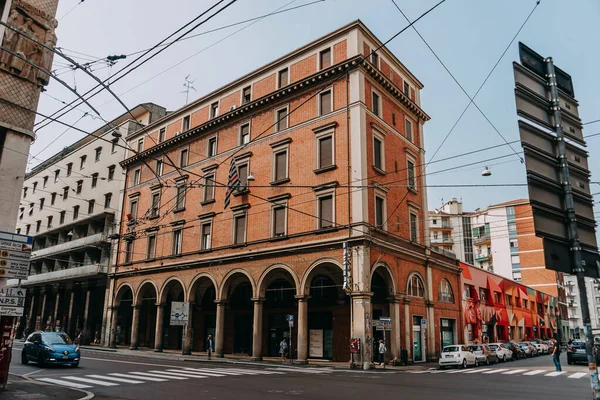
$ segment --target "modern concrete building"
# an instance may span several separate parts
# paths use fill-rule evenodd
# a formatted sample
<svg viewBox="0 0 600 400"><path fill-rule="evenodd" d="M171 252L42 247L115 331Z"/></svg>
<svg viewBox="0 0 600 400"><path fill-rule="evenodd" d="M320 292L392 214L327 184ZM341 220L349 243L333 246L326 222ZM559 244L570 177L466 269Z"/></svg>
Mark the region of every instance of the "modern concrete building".
<svg viewBox="0 0 600 400"><path fill-rule="evenodd" d="M40 329L61 329L73 335L78 329L87 332L87 340L91 341L100 333L105 312L105 294L107 290L107 275L112 264L110 235L119 231L118 225L121 217L122 190L124 185L124 172L119 163L125 158L125 142L122 138L166 115L166 109L151 103L137 105L131 112L135 119L128 113L124 114L33 168L26 176L22 191L16 232L34 237L29 279L22 281L22 286L29 288L25 317L21 328ZM18 282L9 281L13 286Z"/></svg>
<svg viewBox="0 0 600 400"><path fill-rule="evenodd" d="M204 351L207 334L215 335L217 354L247 354L256 359L277 355L281 339L290 339L292 355L300 363L311 358L350 361L350 338L360 339L360 352L354 360L368 369L372 364L374 346L384 333L376 329L380 317L391 317L391 331L386 336L392 358L399 358L403 347L414 363L437 358L442 332L453 342L457 341L460 318L459 290L460 272L455 260L430 250L428 227L423 221L427 214L426 183L418 167L424 162L423 125L429 118L420 107L421 82L358 20L312 42L208 94L147 127L148 134L137 130L125 138L140 153L127 155L122 164L126 172L117 267L110 279L115 289L110 304L112 345L126 345L136 349ZM169 324L173 302L190 302L190 310L186 327ZM238 176L241 184L233 190L227 185ZM295 320L291 333L285 315L293 315Z"/></svg>

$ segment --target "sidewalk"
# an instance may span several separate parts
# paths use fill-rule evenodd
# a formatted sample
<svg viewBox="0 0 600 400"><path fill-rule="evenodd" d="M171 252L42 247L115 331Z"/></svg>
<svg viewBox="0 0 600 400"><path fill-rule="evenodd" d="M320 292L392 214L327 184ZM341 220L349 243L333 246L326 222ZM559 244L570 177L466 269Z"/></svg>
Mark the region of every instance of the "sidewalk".
<svg viewBox="0 0 600 400"><path fill-rule="evenodd" d="M252 361L251 357L243 355L226 355L222 358L213 357L209 361L205 352L197 352L190 355L182 355L181 351L173 350L165 350L162 352L155 352L150 349L141 348L138 350L131 350L125 347L110 348L99 346L80 346L82 351L91 351L115 353L125 356L129 356L142 357L151 359L174 360L188 362L202 362L225 363L240 364L262 366L280 366L284 365L279 357L264 357L262 361ZM307 365L293 365L297 367L306 367L331 368L343 370L350 370L349 362L335 362L323 360L309 360ZM425 370L438 367L437 361L429 363L422 363L405 366L396 366L386 365L385 370L396 371L414 371ZM381 372L384 368L376 364L375 369ZM85 359L85 354L82 358Z"/></svg>
<svg viewBox="0 0 600 400"><path fill-rule="evenodd" d="M42 399L78 400L84 399L91 399L93 395L88 397L86 392L70 389L63 387L45 384L35 381L24 379L16 375L11 374L9 377L6 391L0 388L0 399L5 400Z"/></svg>

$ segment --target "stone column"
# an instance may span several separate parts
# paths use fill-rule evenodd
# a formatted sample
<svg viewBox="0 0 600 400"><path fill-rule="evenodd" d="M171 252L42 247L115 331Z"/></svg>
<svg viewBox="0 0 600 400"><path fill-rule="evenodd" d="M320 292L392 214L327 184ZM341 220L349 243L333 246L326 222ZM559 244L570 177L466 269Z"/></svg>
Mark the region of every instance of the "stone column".
<svg viewBox="0 0 600 400"><path fill-rule="evenodd" d="M216 301L217 307L216 319L215 340L215 356L220 358L224 357L223 351L224 347L224 327L225 309L226 301Z"/></svg>
<svg viewBox="0 0 600 400"><path fill-rule="evenodd" d="M184 339L182 351L182 355L191 355L192 353L191 348L192 350L192 337L193 317L193 313L194 303L190 301L189 306L189 310L188 320L184 328L185 332L184 333Z"/></svg>
<svg viewBox="0 0 600 400"><path fill-rule="evenodd" d="M427 313L427 319L426 330L427 328L426 337L427 343L426 347L427 351L427 361L432 361L437 358L435 345L436 346L435 338L436 334L435 324L434 303L433 301L426 301Z"/></svg>
<svg viewBox="0 0 600 400"><path fill-rule="evenodd" d="M72 321L74 302L74 297L75 293L72 289L71 293L70 298L68 315L66 331L70 334L72 333L73 324Z"/></svg>
<svg viewBox="0 0 600 400"><path fill-rule="evenodd" d="M308 354L308 300L309 296L297 296L298 304L298 317L297 326L298 332L297 341L298 353L297 360L295 360L295 363L300 364L307 364Z"/></svg>
<svg viewBox="0 0 600 400"><path fill-rule="evenodd" d="M138 336L139 320L139 316L141 305L135 304L137 305L133 305L132 328L131 335L131 339L130 350L137 350L138 348Z"/></svg>
<svg viewBox="0 0 600 400"><path fill-rule="evenodd" d="M399 360L400 358L401 342L400 338L401 334L400 313L400 298L392 297L387 300L389 300L390 316L392 320L392 325L390 335L390 342L391 360Z"/></svg>
<svg viewBox="0 0 600 400"><path fill-rule="evenodd" d="M86 337L90 336L88 331L87 333L88 325L88 318L89 314L90 300L91 290L87 289L86 293L86 297L84 309L84 310L83 331L86 332Z"/></svg>
<svg viewBox="0 0 600 400"><path fill-rule="evenodd" d="M374 368L373 359L372 319L371 304L371 299L372 293L366 293L352 293L352 305L351 303L353 319L352 321L353 327L354 337L360 338L360 351L362 364L362 368L366 370Z"/></svg>
<svg viewBox="0 0 600 400"><path fill-rule="evenodd" d="M110 330L109 347L114 348L116 348L116 337L118 321L118 305L111 306L112 310L112 315L111 319Z"/></svg>
<svg viewBox="0 0 600 400"><path fill-rule="evenodd" d="M410 300L407 296L404 299L405 329L405 343L406 349L408 353L408 360L412 360L413 352L413 344L411 340L412 320L410 314Z"/></svg>
<svg viewBox="0 0 600 400"><path fill-rule="evenodd" d="M35 323L35 319L34 312L35 308L34 306L38 297L38 296L34 291L34 295L31 297L31 301L29 313L29 319L25 328L32 328L32 327Z"/></svg>
<svg viewBox="0 0 600 400"><path fill-rule="evenodd" d="M251 360L256 361L262 361L262 350L263 334L262 336L263 328L263 304L265 300L264 298L253 298L252 301L254 302L253 325L253 337L252 356Z"/></svg>
<svg viewBox="0 0 600 400"><path fill-rule="evenodd" d="M47 292L45 289L44 291L41 308L40 319L40 326L38 326L37 319L36 320L36 325L35 330L44 330L45 328L45 322L44 320L45 312L47 297Z"/></svg>
<svg viewBox="0 0 600 400"><path fill-rule="evenodd" d="M156 305L157 311L156 316L155 339L155 345L154 352L163 352L163 329L164 311L165 303L157 303Z"/></svg>

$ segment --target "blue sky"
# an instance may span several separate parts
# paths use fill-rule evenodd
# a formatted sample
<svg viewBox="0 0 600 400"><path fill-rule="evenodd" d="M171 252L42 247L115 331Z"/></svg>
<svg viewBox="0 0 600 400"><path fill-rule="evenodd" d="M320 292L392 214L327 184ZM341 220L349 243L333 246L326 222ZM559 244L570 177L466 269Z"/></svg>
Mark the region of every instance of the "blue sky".
<svg viewBox="0 0 600 400"><path fill-rule="evenodd" d="M383 42L408 24L390 0L326 0L319 3L262 20L235 34L243 25L194 38L173 46L112 87L129 107L144 102L155 102L173 110L184 104L183 83L189 73L197 91L191 97L200 96L286 53L359 17ZM600 119L600 79L597 72L600 61L598 34L594 28L600 19L600 3L595 0L579 0L573 1L543 0L475 101L508 142L518 140L517 121L513 92L512 62L518 58L517 42L522 41L544 56L553 56L556 65L572 75L583 122ZM126 54L150 47L211 5L215 1L181 0L168 3L158 0L86 1L75 7L79 0L60 0L58 17L68 14L60 20L58 46L100 58L115 54ZM473 95L534 6L535 0L482 1L478 0L448 0L416 24L417 28L467 91ZM425 85L422 95L422 107L432 118L425 126L425 147L429 161L469 100L414 32L409 29L387 46ZM525 167L507 145L489 151L430 165L427 185L498 184L525 183ZM433 160L500 144L505 142L472 105ZM462 198L466 211L528 195L526 187L487 187L483 188L429 187L428 192L430 210L453 197ZM201 32L284 8L305 4L311 0L240 0L196 31ZM71 130L38 155L52 141L66 130L63 126L52 124L37 132L38 138L32 148L31 167L80 138L82 134ZM52 82L40 100L39 112L50 113L61 106L53 97L69 102L75 97L57 82ZM108 121L124 112L123 108L106 93L91 101ZM398 5L413 20L438 1L397 0ZM600 180L600 135L588 140L593 180ZM83 93L94 83L80 72L76 74L62 69L60 77ZM131 89L169 67L211 45L198 55L139 87ZM102 120L85 117L76 126L90 131L102 124ZM600 123L585 125L584 136L600 132ZM75 111L61 119L74 124L83 113ZM480 176L485 164L491 167L492 176L487 178ZM95 72L101 78L106 78L111 70L103 67ZM436 175L432 172L450 168L454 170ZM469 167L457 168L476 161L482 162ZM486 160L504 155L508 156L491 162ZM125 65L121 60L111 72ZM600 185L593 185L593 192L600 192ZM520 145L516 143L513 148L520 152Z"/></svg>

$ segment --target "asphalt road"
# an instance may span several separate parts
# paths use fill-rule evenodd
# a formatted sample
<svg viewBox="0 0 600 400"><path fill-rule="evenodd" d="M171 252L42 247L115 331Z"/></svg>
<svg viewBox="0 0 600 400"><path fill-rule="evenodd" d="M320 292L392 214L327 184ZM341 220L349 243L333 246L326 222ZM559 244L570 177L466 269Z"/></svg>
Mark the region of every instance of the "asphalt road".
<svg viewBox="0 0 600 400"><path fill-rule="evenodd" d="M20 365L20 351L16 345L11 372L36 380L75 387L94 393L97 399L183 399L192 398L215 399L248 399L265 400L295 397L306 399L352 399L365 398L371 400L399 398L478 400L520 399L537 400L590 399L591 394L586 365L566 366L566 355L563 354L563 374L555 375L551 358L547 356L464 370L388 371L354 371L315 367L296 367L272 365L259 366L227 363L188 362L127 356L97 351L85 351L79 368L62 367L40 368L36 364Z"/></svg>

